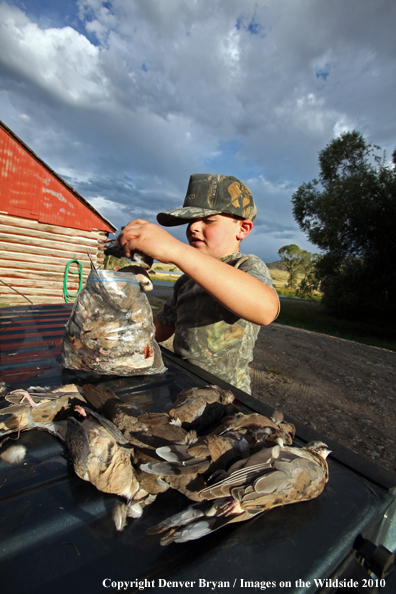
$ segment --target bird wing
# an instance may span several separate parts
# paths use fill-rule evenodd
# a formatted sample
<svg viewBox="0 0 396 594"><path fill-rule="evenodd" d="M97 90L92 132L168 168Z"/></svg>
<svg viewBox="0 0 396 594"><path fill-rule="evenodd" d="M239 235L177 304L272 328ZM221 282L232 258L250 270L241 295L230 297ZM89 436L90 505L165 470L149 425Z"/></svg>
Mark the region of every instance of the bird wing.
<svg viewBox="0 0 396 594"><path fill-rule="evenodd" d="M209 385L201 388L195 387L183 390L176 399L174 408L169 411L169 415L174 418L179 420L183 423L193 423L197 422L205 415L204 421L205 425L209 424L222 414L225 406L233 402L235 397L232 392L223 390L217 386L213 385Z"/></svg>
<svg viewBox="0 0 396 594"><path fill-rule="evenodd" d="M29 430L32 426L31 412L32 408L30 404L26 403L21 404L15 404L7 407L0 412L0 436L17 431Z"/></svg>
<svg viewBox="0 0 396 594"><path fill-rule="evenodd" d="M113 399L119 400L116 394L110 389L103 386L95 386L91 384L85 384L82 389L85 399L96 409L100 411L108 399Z"/></svg>
<svg viewBox="0 0 396 594"><path fill-rule="evenodd" d="M87 418L81 423L71 417L68 421L68 427L66 437L66 444L70 452L76 474L82 479L91 482L99 491L115 494L124 497L129 501L135 495L139 488L139 484L134 473L130 457L124 449L120 446L109 432L95 419Z"/></svg>
<svg viewBox="0 0 396 594"><path fill-rule="evenodd" d="M86 411L86 413L96 419L110 434L119 444L124 445L129 444L129 441L124 436L115 424L105 417L97 412L92 410L85 407L81 407Z"/></svg>

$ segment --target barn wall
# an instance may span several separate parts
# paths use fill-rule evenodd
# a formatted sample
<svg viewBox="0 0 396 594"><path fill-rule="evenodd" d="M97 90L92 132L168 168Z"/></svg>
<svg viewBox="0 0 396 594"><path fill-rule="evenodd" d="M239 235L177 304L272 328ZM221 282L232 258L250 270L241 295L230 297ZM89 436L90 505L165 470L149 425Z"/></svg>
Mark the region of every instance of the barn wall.
<svg viewBox="0 0 396 594"><path fill-rule="evenodd" d="M75 258L82 263L84 285L90 270L90 262L87 254L88 250L95 265L100 266L103 262L103 248L101 244L107 237L107 232L96 230L90 231L42 223L26 218L0 214L0 279L27 297L35 304L64 303L63 286L65 267L68 262ZM29 305L28 301L3 283L0 283L0 303L8 305ZM78 289L78 276L70 273L67 287L70 294L75 294ZM77 265L70 266L70 271L78 271Z"/></svg>
<svg viewBox="0 0 396 594"><path fill-rule="evenodd" d="M104 218L81 196L53 171L0 121L0 211L7 214L48 224L82 230L89 229L98 229L112 233L117 229Z"/></svg>

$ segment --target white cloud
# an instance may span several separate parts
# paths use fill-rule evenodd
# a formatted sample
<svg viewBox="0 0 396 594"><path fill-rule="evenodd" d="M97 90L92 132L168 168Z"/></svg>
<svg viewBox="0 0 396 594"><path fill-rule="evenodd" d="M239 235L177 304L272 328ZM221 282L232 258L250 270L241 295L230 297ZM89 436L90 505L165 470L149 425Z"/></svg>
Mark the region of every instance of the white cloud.
<svg viewBox="0 0 396 594"><path fill-rule="evenodd" d="M396 79L394 20L396 16L396 4L381 0L346 4L340 0L329 3L313 0L261 2L254 0L216 0L212 2L181 0L111 0L79 0L79 27L67 20L60 26L23 12L10 3L0 3L0 102L3 120L54 169L76 183L78 191L110 212L119 220L140 210L152 220L156 208L171 208L182 202L190 173L210 171L233 174L249 184L259 206L259 215L254 236L261 236L256 248L274 250L275 243L288 236L303 237L293 219L290 198L296 187L318 175L317 153L335 136L354 127L391 153L396 143L396 123L393 116ZM259 232L265 228L265 242Z"/></svg>
<svg viewBox="0 0 396 594"><path fill-rule="evenodd" d="M1 4L0 11L1 34L0 39L0 61L10 70L21 77L30 81L52 94L61 102L76 104L82 106L105 101L108 97L106 77L101 73L99 48L91 44L88 39L69 26L58 29L50 28L42 30L34 23L30 22L20 10Z"/></svg>

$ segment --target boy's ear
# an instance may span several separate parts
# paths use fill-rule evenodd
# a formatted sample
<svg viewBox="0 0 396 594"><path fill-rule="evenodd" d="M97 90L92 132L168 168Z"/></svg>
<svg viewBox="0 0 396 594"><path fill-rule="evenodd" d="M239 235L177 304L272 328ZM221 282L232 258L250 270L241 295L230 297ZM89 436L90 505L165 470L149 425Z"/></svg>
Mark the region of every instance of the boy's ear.
<svg viewBox="0 0 396 594"><path fill-rule="evenodd" d="M239 229L236 238L240 241L244 239L248 236L251 231L253 227L253 223L250 219L247 219L239 221Z"/></svg>

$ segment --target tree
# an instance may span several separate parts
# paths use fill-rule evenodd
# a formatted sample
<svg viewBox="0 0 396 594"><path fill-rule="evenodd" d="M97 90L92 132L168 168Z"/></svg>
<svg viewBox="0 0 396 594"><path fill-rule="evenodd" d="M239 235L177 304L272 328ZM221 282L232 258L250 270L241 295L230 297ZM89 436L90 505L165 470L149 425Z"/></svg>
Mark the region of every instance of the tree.
<svg viewBox="0 0 396 594"><path fill-rule="evenodd" d="M279 249L278 253L280 257L284 264L284 266L289 274L288 286L295 289L296 283L296 277L297 273L300 269L301 263L301 254L304 251L295 244L289 244L291 245L284 246Z"/></svg>
<svg viewBox="0 0 396 594"><path fill-rule="evenodd" d="M289 273L289 277L287 286L291 288L297 288L297 294L301 296L306 297L317 291L320 283L315 274L316 266L320 258L319 254L314 254L302 249L295 244L290 244L279 249L278 253L283 263L285 268ZM297 273L303 273L302 279L297 287Z"/></svg>
<svg viewBox="0 0 396 594"><path fill-rule="evenodd" d="M378 146L367 143L358 131L345 133L330 142L319 154L320 178L304 184L292 195L293 211L296 220L311 242L325 252L316 267L321 278L324 301L334 312L345 314L390 312L396 309L395 297L396 291L396 268L394 258L396 251L396 184L395 151L392 163L386 163L386 156Z"/></svg>
<svg viewBox="0 0 396 594"><path fill-rule="evenodd" d="M313 275L315 270L316 266L320 259L320 255L315 253L313 254L305 250L301 250L300 265L300 270L303 274L303 278L300 284L304 281L306 283L309 277Z"/></svg>
<svg viewBox="0 0 396 594"><path fill-rule="evenodd" d="M301 257L300 271L303 273L303 277L298 286L297 295L301 297L310 297L314 292L319 291L320 285L320 280L316 273L316 267L320 260L321 256L315 253L313 254L305 250L302 250Z"/></svg>

